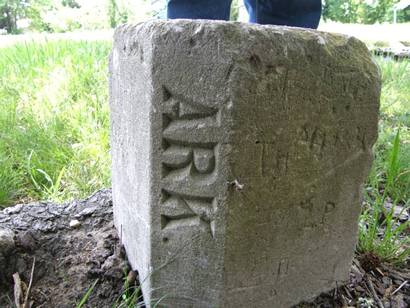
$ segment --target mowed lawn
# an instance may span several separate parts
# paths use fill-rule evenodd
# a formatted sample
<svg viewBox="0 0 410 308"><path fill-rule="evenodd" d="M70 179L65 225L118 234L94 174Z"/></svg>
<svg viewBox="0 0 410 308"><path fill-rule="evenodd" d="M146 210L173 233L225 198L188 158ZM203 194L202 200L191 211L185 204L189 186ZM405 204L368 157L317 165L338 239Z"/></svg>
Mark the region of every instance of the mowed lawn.
<svg viewBox="0 0 410 308"><path fill-rule="evenodd" d="M13 204L35 200L47 200L62 201L85 197L101 187L110 187L109 124L107 65L111 42L101 41L78 41L62 40L25 43L20 43L0 49L0 206L4 207ZM406 230L408 224L397 229L396 218L386 210L385 204L408 208L410 197L410 61L397 62L378 58L377 62L381 69L383 81L379 138L375 148L375 161L364 191L365 200L361 222L359 251L374 251L387 260L403 260L408 254L409 237ZM387 243L380 242L388 236Z"/></svg>

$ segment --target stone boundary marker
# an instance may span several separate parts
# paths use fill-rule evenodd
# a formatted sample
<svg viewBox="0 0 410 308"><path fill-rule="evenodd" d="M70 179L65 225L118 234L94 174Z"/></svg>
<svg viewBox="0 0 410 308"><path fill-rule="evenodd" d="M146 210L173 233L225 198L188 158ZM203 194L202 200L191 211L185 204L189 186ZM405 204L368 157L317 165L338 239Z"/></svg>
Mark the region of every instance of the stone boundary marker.
<svg viewBox="0 0 410 308"><path fill-rule="evenodd" d="M288 307L315 296L346 280L355 247L362 186L371 165L373 144L376 140L380 90L380 76L365 45L355 38L294 28L222 22L176 20L172 21L154 21L117 28L110 63L110 96L112 124L112 180L115 223L133 267L139 271L144 298L148 306L165 295L161 303L166 307Z"/></svg>

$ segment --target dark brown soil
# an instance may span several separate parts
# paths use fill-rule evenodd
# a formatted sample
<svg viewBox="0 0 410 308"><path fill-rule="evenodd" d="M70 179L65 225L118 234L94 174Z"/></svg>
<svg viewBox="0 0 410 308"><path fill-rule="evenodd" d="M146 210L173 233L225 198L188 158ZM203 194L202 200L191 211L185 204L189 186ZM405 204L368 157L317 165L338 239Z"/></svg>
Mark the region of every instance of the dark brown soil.
<svg viewBox="0 0 410 308"><path fill-rule="evenodd" d="M35 257L33 284L30 295L34 307L74 307L98 278L98 282L88 301L87 307L110 307L120 295L123 285L123 280L128 270L127 264L124 257L121 253L119 242L113 225L111 195L110 190L102 190L85 200L62 205L45 202L14 206L0 212L0 229L10 229L14 234L14 245L9 244L7 250L0 242L0 281L0 307L11 307L15 303L13 292L14 283L12 277L13 273L19 273L23 282L28 286L30 279L32 266ZM79 225L70 227L70 222Z"/></svg>

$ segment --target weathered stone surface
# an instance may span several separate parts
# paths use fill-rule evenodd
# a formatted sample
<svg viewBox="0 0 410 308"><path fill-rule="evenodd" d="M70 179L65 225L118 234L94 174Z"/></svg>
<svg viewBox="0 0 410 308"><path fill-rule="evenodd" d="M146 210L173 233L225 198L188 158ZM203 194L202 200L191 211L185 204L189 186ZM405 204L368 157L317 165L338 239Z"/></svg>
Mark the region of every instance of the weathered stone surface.
<svg viewBox="0 0 410 308"><path fill-rule="evenodd" d="M334 287L336 282L346 280L356 241L357 221L360 209L361 187L369 169L372 155L371 148L376 139L380 84L378 70L370 58L366 46L355 38L299 29L220 22L181 21L155 21L117 28L110 64L110 87L111 95L114 219L132 265L139 271L144 295L148 305L157 298L166 295L162 303L170 307L288 307Z"/></svg>

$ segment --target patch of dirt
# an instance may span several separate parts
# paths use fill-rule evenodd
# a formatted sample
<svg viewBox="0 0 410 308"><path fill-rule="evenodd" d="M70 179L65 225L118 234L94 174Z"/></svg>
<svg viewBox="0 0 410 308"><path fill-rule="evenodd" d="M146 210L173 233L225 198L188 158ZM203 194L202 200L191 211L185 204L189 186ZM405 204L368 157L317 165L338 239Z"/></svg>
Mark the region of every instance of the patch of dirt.
<svg viewBox="0 0 410 308"><path fill-rule="evenodd" d="M128 271L128 266L120 246L113 224L111 194L110 190L102 190L85 200L61 205L47 202L19 205L3 210L0 214L0 284L0 307L11 307L14 303L13 286L13 274L18 272L23 282L23 290L29 284L32 266L35 258L34 273L32 278L33 283L29 298L33 303L33 307L74 307L98 278L98 281L88 301L88 307L110 307L121 294L124 278Z"/></svg>

